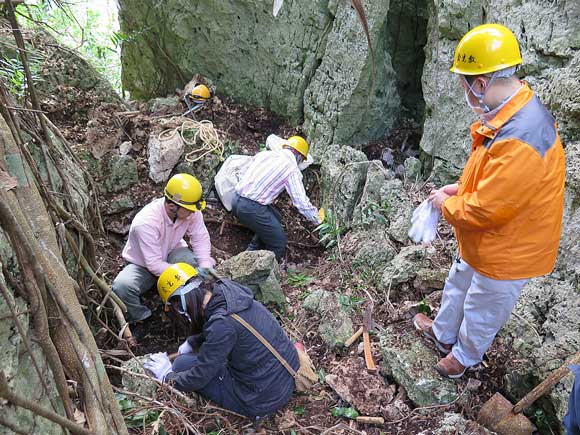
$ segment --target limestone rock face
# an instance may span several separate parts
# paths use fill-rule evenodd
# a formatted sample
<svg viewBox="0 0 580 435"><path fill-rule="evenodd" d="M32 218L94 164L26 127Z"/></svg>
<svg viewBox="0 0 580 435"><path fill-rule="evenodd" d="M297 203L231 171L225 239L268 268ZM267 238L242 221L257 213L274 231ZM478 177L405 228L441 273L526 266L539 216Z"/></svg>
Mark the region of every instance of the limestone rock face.
<svg viewBox="0 0 580 435"><path fill-rule="evenodd" d="M387 44L389 6L383 0L364 0L372 43L377 54L375 85L372 84L372 63L366 40L361 32L361 25L355 11L348 2L328 2L336 8L331 26L325 41L326 49L304 95L304 129L313 145L315 156L319 149L334 143L352 144L365 142L383 136L393 125L396 118L395 113L401 104L396 85L396 78Z"/></svg>
<svg viewBox="0 0 580 435"><path fill-rule="evenodd" d="M27 304L19 297L14 298L10 292L8 302L4 297L0 297L0 364L7 379L9 388L22 396L37 403L47 409L51 409L51 402L55 404L57 412L64 416L64 409L55 386L52 375L46 375L50 371L41 349L34 339L34 331L29 328L30 317L27 313ZM30 412L23 408L11 406L1 399L0 404L0 412L5 420L29 434L46 434L51 435L61 434L63 430L60 426ZM17 330L13 319L11 315L10 306L20 314L18 318L31 346L32 355L28 354L24 341ZM5 244L4 236L0 232L0 253L4 266L10 266L10 246ZM36 371L32 361L32 357L39 364L40 374ZM4 276L0 274L0 281L6 286ZM0 433L13 433L0 428ZM47 386L48 392L43 388L43 379Z"/></svg>
<svg viewBox="0 0 580 435"><path fill-rule="evenodd" d="M316 290L306 297L303 304L304 309L317 313L321 316L320 325L318 331L325 343L331 348L337 349L342 347L345 341L352 336L354 332L352 320L350 319L348 310L341 304L337 293L330 292L323 290Z"/></svg>
<svg viewBox="0 0 580 435"><path fill-rule="evenodd" d="M443 420L439 423L439 427L432 431L430 430L421 432L416 435L428 435L432 434L439 435L452 435L459 434L482 435L493 435L497 432L493 432L473 421L465 419L461 414L448 412L444 414Z"/></svg>
<svg viewBox="0 0 580 435"><path fill-rule="evenodd" d="M387 371L407 392L409 398L417 406L426 406L450 403L457 398L457 387L454 381L442 377L432 368L438 361L437 355L425 346L417 334L402 334L396 331L392 326L388 326L380 336L380 344L383 355L383 363Z"/></svg>
<svg viewBox="0 0 580 435"><path fill-rule="evenodd" d="M252 289L256 298L262 302L266 303L271 302L281 305L286 303L286 297L280 285L280 271L274 255L271 251L261 250L256 251L245 251L227 260L218 266L218 271L228 278L238 282Z"/></svg>
<svg viewBox="0 0 580 435"><path fill-rule="evenodd" d="M384 270L381 285L386 289L391 287L391 295L396 294L396 289L399 285L415 279L419 270L425 269L432 266L428 260L429 256L434 255L436 251L432 246L427 247L418 245L412 245L403 247Z"/></svg>
<svg viewBox="0 0 580 435"><path fill-rule="evenodd" d="M159 385L155 382L152 374L142 367L145 362L146 362L150 355L142 355L124 362L121 367L129 373L124 372L122 378L122 384L127 390L147 397L154 397ZM132 373L139 375L146 375L151 376L151 380L140 376L133 376Z"/></svg>
<svg viewBox="0 0 580 435"><path fill-rule="evenodd" d="M566 358L580 351L580 294L578 289L566 282L548 278L539 278L531 281L524 287L514 311L518 316L512 316L500 334L512 342L514 353L512 360L520 363L507 368L506 383L507 392L515 399L519 399L554 370L560 367ZM537 404L542 407L547 415L556 415L560 422L567 411L567 402L572 385L573 378L568 376L559 383L542 399Z"/></svg>
<svg viewBox="0 0 580 435"><path fill-rule="evenodd" d="M353 212L365 185L369 163L364 153L347 146L332 145L327 149L322 160L321 173L322 177L321 182L323 201L323 206L328 210L332 210L336 215L338 221L344 226L349 226L353 216Z"/></svg>
<svg viewBox="0 0 580 435"><path fill-rule="evenodd" d="M109 175L105 181L104 185L108 192L119 192L124 190L136 183L138 180L137 165L135 159L132 157L127 155L123 156L115 155L111 157L109 164Z"/></svg>

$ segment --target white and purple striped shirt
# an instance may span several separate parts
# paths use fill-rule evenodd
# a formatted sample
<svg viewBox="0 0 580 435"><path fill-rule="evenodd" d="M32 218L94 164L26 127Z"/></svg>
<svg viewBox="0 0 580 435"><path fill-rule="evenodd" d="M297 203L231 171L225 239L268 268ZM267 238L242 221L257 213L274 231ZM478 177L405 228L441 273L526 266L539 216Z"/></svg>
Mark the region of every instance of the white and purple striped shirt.
<svg viewBox="0 0 580 435"><path fill-rule="evenodd" d="M302 181L302 174L298 167L295 157L290 150L285 149L281 151L262 151L255 155L249 167L234 189L242 197L255 201L263 205L270 205L279 195L283 189L287 191L294 205L302 215L315 224L320 223L317 210L310 201L305 191Z"/></svg>

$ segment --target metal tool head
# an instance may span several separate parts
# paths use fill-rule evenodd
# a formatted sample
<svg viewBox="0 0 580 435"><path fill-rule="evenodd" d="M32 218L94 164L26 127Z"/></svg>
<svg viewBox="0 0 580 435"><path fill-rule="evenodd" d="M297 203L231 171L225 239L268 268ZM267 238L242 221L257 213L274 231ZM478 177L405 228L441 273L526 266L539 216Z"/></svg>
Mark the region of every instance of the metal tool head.
<svg viewBox="0 0 580 435"><path fill-rule="evenodd" d="M501 435L531 435L536 428L522 413L516 414L512 412L513 406L509 400L499 393L495 393L483 406L480 410L478 416L478 422L489 429Z"/></svg>

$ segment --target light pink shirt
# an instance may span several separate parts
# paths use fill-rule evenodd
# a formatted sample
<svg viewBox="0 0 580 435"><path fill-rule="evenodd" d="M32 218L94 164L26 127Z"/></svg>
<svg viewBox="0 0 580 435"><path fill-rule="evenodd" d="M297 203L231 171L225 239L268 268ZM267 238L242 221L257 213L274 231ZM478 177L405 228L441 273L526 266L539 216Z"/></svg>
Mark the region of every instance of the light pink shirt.
<svg viewBox="0 0 580 435"><path fill-rule="evenodd" d="M242 178L235 187L236 192L242 197L255 201L263 205L270 205L285 188L294 205L302 215L315 224L320 223L317 210L310 201L305 191L302 181L302 175L294 156L290 150L282 150L281 152L275 151L262 151L255 155L249 167Z"/></svg>
<svg viewBox="0 0 580 435"><path fill-rule="evenodd" d="M185 219L172 222L165 211L164 198L159 198L154 200L141 209L132 221L127 242L122 253L123 258L127 261L146 268L153 274L158 276L171 264L166 261L169 253L176 248L188 246L183 238L186 233L189 237L191 247L200 267L212 267L216 262L211 256L211 246L209 234L205 226L202 213L194 212Z"/></svg>

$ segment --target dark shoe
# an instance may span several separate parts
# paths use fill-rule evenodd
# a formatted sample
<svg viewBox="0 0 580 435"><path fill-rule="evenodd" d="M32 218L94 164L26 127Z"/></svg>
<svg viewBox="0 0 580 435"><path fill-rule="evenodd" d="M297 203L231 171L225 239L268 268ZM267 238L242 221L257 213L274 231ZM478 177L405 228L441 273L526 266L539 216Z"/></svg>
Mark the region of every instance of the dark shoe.
<svg viewBox="0 0 580 435"><path fill-rule="evenodd" d="M446 357L441 359L434 367L437 372L442 376L446 378L453 379L457 379L463 376L467 368L468 367L463 366L450 352Z"/></svg>
<svg viewBox="0 0 580 435"><path fill-rule="evenodd" d="M432 330L433 320L421 313L414 316L413 323L416 329L421 332L426 338L430 339L434 343L436 347L442 354L447 355L451 352L453 345L441 343L436 337Z"/></svg>

